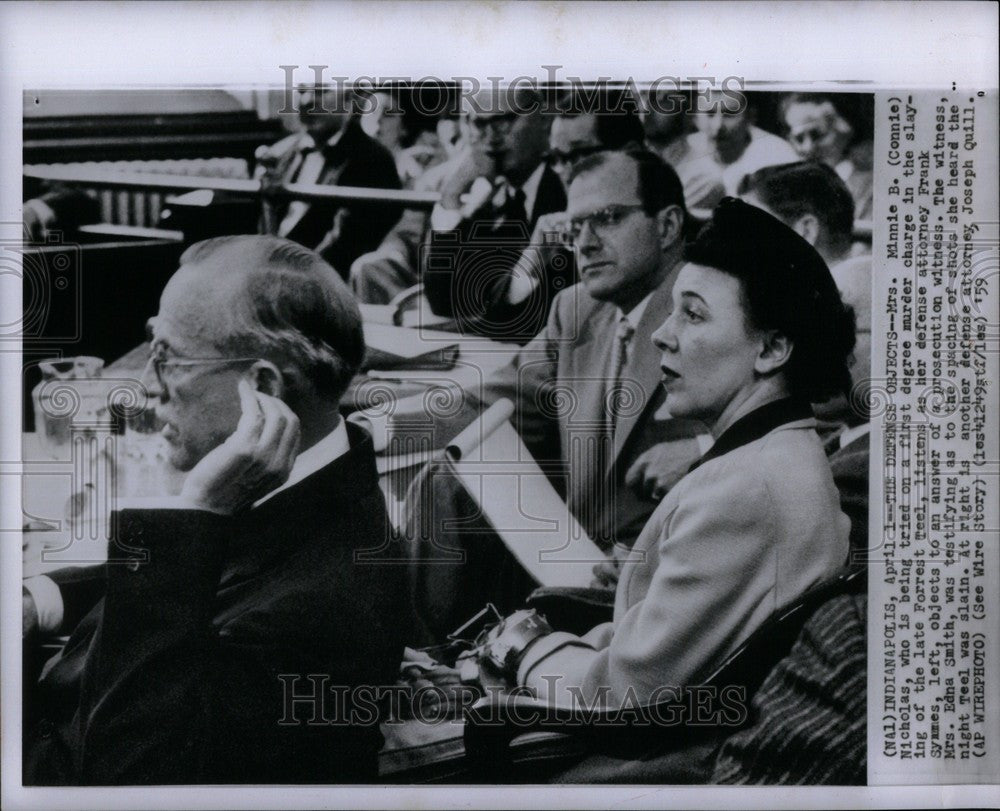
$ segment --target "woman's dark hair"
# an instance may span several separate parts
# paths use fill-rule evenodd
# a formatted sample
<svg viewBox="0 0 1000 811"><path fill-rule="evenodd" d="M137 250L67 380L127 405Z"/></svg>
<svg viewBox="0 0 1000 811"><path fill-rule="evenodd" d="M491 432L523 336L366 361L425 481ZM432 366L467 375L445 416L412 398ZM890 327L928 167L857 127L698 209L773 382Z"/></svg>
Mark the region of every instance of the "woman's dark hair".
<svg viewBox="0 0 1000 811"><path fill-rule="evenodd" d="M826 263L810 244L782 222L760 209L733 198L725 198L714 211L712 218L685 249L685 260L731 274L741 282L744 304L750 327L762 330L777 330L794 344L790 359L782 369L792 394L813 402L823 402L838 394L848 394L851 388L849 361L855 342L855 320L853 310L843 303Z"/></svg>

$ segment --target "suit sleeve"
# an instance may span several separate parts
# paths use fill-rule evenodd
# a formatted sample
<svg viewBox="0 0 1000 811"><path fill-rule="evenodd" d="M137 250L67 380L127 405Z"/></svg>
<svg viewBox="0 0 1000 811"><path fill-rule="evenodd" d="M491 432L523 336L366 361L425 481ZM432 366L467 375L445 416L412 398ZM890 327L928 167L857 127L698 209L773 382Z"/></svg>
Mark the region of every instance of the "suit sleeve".
<svg viewBox="0 0 1000 811"><path fill-rule="evenodd" d="M352 202L342 206L335 205L324 207L335 218L336 212L343 208L349 215L340 232L335 234L336 218L330 221L329 230L319 241L317 248L325 260L344 275L358 257L377 248L391 228L399 220L401 211L398 205L373 202ZM372 143L349 164L337 181L337 185L397 190L402 187L393 159L388 151Z"/></svg>
<svg viewBox="0 0 1000 811"><path fill-rule="evenodd" d="M556 693L548 699L568 704L574 690L587 701L602 700L615 707L627 700L656 701L661 689L688 684L747 634L747 621L763 602L773 598L775 558L767 527L771 502L765 486L758 482L716 482L708 492L705 487L682 498L673 513L665 519L658 541L645 552L659 557L647 594L615 623L612 634L602 627L583 638L554 633L529 649L519 672L523 681L546 695L553 677L558 676ZM622 586L628 582L623 572Z"/></svg>
<svg viewBox="0 0 1000 811"><path fill-rule="evenodd" d="M473 218L461 220L456 227L448 230L430 230L428 241L423 250L421 269L425 295L432 311L437 315L453 318L464 323L479 317L483 311L472 298L467 301L459 297L461 291L468 287L467 276L470 280L479 264L471 252L481 253L481 247L472 245L474 218L483 214L482 208Z"/></svg>
<svg viewBox="0 0 1000 811"><path fill-rule="evenodd" d="M542 448L550 450L554 438L558 440L556 414L560 398L566 394L560 391L558 381L558 344L562 329L561 320L562 300L557 300L550 310L547 323L537 335L516 354L514 358L487 381L480 392L472 391L470 396L488 406L505 397L516 405L515 428L536 457Z"/></svg>
<svg viewBox="0 0 1000 811"><path fill-rule="evenodd" d="M330 748L320 740L330 727L281 726L282 690L279 673L313 673L315 666L294 650L276 647L274 641L233 640L213 627L217 591L231 531L230 519L200 511L128 510L119 513L120 531L132 547L147 553L148 563L110 566L103 616L93 640L81 688L81 782L85 784L161 784L203 782L265 782L277 775L285 782L324 780L336 763Z"/></svg>

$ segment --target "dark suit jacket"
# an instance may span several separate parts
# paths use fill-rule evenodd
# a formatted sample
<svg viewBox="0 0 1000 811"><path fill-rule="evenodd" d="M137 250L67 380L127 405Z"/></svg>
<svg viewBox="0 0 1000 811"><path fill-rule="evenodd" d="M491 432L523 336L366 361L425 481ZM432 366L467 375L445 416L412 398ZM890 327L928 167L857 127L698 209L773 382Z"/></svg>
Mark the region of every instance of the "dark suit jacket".
<svg viewBox="0 0 1000 811"><path fill-rule="evenodd" d="M337 238L322 248L321 254L345 279L352 262L364 253L374 250L399 218L401 211L399 206L370 203L353 202L345 204L331 204L313 203L288 234L288 238L314 249L323 243L333 227L336 211L342 207L349 212ZM401 185L394 160L387 149L364 132L356 120L351 120L335 145L326 150L324 167L318 179L318 184L393 189L400 189ZM286 182L292 182L302 163L299 147L301 136L297 134L284 139L270 149L278 156L275 172ZM288 211L288 203L276 207L275 215L279 223Z"/></svg>
<svg viewBox="0 0 1000 811"><path fill-rule="evenodd" d="M572 252L560 246L547 247L539 256L541 283L524 301L512 306L506 302L512 269L529 242L534 226L541 215L565 210L566 196L561 181L548 166L542 174L529 222L508 219L491 197L481 208L451 231L432 231L429 244L424 248L423 265L424 292L434 314L454 318L464 331L497 339L526 343L542 328L555 294L574 283L576 275Z"/></svg>
<svg viewBox="0 0 1000 811"><path fill-rule="evenodd" d="M850 543L852 563L861 563L867 559L870 547L868 536L869 504L869 478L870 434L866 433L842 447L838 447L828 454L834 479L839 491L842 509L851 520Z"/></svg>
<svg viewBox="0 0 1000 811"><path fill-rule="evenodd" d="M65 595L65 628L78 624L61 658L41 681L39 719L25 735L24 777L27 784L117 784L359 782L375 780L381 739L375 698L345 691L360 686L394 684L406 632L401 567L385 563L392 557L383 498L379 489L370 437L351 426L351 449L347 454L238 518L181 510L126 510L116 513L118 540L132 550L129 563L96 567L105 584L99 592L77 571L55 576ZM102 598L88 611L81 593L86 589ZM327 700L292 701L311 694ZM376 550L369 559L359 553Z"/></svg>

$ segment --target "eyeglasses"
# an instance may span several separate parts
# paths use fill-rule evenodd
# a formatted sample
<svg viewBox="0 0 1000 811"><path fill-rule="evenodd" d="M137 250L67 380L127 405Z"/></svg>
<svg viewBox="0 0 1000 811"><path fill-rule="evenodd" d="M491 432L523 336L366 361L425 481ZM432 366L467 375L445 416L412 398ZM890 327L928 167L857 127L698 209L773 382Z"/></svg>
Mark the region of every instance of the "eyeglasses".
<svg viewBox="0 0 1000 811"><path fill-rule="evenodd" d="M831 132L830 128L811 128L790 133L790 140L800 146L804 146L824 141L830 136Z"/></svg>
<svg viewBox="0 0 1000 811"><path fill-rule="evenodd" d="M245 363L256 362L258 358L245 357L235 358L202 358L196 359L170 358L164 356L154 349L150 354L147 363L152 365L157 382L161 387L165 385L164 370L169 368L178 367L182 368L218 364Z"/></svg>
<svg viewBox="0 0 1000 811"><path fill-rule="evenodd" d="M554 149L549 151L545 154L545 159L550 166L555 166L567 164L572 165L586 157L601 151L603 148L599 146L580 146L567 151L563 151Z"/></svg>
<svg viewBox="0 0 1000 811"><path fill-rule="evenodd" d="M566 226L566 234L570 240L578 239L585 225L589 225L593 233L600 238L607 234L610 229L618 225L631 213L645 210L644 206L639 204L627 205L621 205L615 204L579 217L570 218Z"/></svg>

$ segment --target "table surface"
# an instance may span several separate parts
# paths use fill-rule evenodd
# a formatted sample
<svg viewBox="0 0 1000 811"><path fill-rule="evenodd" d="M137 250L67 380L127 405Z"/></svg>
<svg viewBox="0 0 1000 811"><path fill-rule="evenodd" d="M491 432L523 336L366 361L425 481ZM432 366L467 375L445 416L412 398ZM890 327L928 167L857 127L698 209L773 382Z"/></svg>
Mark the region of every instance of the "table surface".
<svg viewBox="0 0 1000 811"><path fill-rule="evenodd" d="M134 462L135 454L122 437L109 432L76 435L73 445L58 449L56 457L36 433L23 434L21 476L23 526L33 528L23 533L25 576L67 566L102 562L108 555L107 516L121 496L170 492L179 490L180 477ZM437 388L451 389L474 387L512 359L518 346L454 334L446 339L459 347L457 362L452 369L370 372L355 382L367 391L399 398ZM405 490L433 451L400 455L381 454L376 460L391 522L398 527ZM105 377L141 379L148 357L148 344L141 344L105 367ZM442 333L412 329L413 339L431 348L441 345ZM144 444L141 456L155 456L151 443L160 441L156 437L138 437Z"/></svg>

